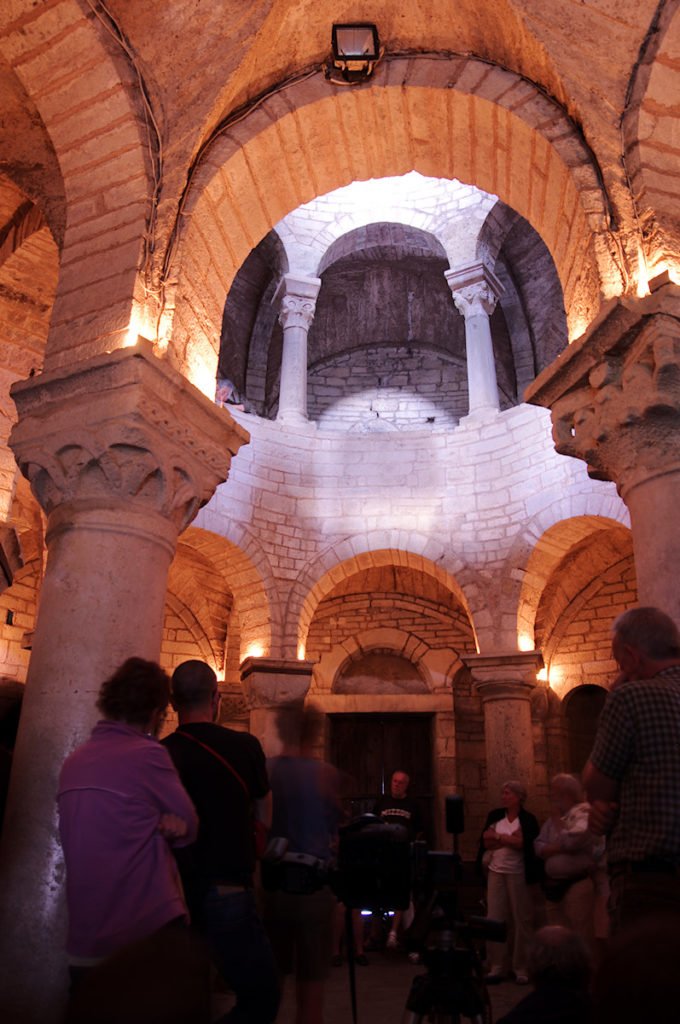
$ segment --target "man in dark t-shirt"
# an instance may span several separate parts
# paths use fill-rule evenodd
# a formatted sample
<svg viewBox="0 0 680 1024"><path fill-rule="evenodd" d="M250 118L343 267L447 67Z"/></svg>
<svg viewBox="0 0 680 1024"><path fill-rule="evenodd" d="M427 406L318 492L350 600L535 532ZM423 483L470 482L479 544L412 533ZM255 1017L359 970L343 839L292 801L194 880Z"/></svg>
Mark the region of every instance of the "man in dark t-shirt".
<svg viewBox="0 0 680 1024"><path fill-rule="evenodd" d="M223 1019L254 1024L268 1024L276 1018L279 998L278 983L272 950L256 911L252 888L252 877L255 865L254 823L270 826L271 800L264 753L256 737L216 725L220 699L215 672L202 661L188 661L177 667L172 678L172 702L180 720L177 730L163 740L199 816L198 840L177 858L194 925L207 937L218 970L236 995L236 1007Z"/></svg>
<svg viewBox="0 0 680 1024"><path fill-rule="evenodd" d="M374 814L382 818L387 824L400 825L406 829L409 841L413 841L421 836L423 830L422 815L418 802L407 795L410 782L409 776L403 770L397 770L392 775L390 785L390 795L386 794L379 798L374 807Z"/></svg>
<svg viewBox="0 0 680 1024"><path fill-rule="evenodd" d="M407 773L402 770L396 770L392 775L390 783L390 795L386 794L379 798L374 807L373 813L389 824L402 826L407 832L409 842L422 838L423 830L422 814L418 802L407 795L410 782L410 778ZM402 911L394 911L391 927L387 939L387 950L395 950L398 945L398 934L401 923Z"/></svg>

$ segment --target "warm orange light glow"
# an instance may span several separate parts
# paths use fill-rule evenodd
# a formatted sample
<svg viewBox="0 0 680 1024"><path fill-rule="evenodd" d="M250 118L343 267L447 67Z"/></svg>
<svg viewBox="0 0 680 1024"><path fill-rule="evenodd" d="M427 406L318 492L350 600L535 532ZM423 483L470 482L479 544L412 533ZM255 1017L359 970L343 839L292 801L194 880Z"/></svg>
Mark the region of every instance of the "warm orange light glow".
<svg viewBox="0 0 680 1024"><path fill-rule="evenodd" d="M548 668L545 666L539 670L536 677L538 681L544 681L549 682Z"/></svg>
<svg viewBox="0 0 680 1024"><path fill-rule="evenodd" d="M570 344L584 334L588 327L589 321L584 317L576 316L569 322L568 340Z"/></svg>
<svg viewBox="0 0 680 1024"><path fill-rule="evenodd" d="M550 688L561 696L563 696L566 683L565 676L565 672L564 668L551 665L547 673L547 678Z"/></svg>
<svg viewBox="0 0 680 1024"><path fill-rule="evenodd" d="M125 334L122 347L126 348L133 347L137 344L140 328L139 316L133 311L126 334Z"/></svg>
<svg viewBox="0 0 680 1024"><path fill-rule="evenodd" d="M664 259L657 262L653 263L648 272L649 281L653 281L657 277L667 272L670 281L676 285L680 285L680 268L677 264L671 263Z"/></svg>
<svg viewBox="0 0 680 1024"><path fill-rule="evenodd" d="M133 347L137 345L140 337L152 345L155 345L156 333L155 326L143 308L138 304L134 304L130 318L128 328L123 340L122 347Z"/></svg>
<svg viewBox="0 0 680 1024"><path fill-rule="evenodd" d="M637 272L637 284L636 293L639 299L649 294L649 286L650 274L642 247L638 245L637 261L638 265Z"/></svg>
<svg viewBox="0 0 680 1024"><path fill-rule="evenodd" d="M534 648L533 638L527 633L518 633L518 649L521 651L532 651Z"/></svg>
<svg viewBox="0 0 680 1024"><path fill-rule="evenodd" d="M304 660L306 651L304 642L299 642L297 649L297 656L298 660Z"/></svg>
<svg viewBox="0 0 680 1024"><path fill-rule="evenodd" d="M263 643L257 642L252 642L246 648L244 656L245 658L252 657L258 658L263 657L265 652Z"/></svg>

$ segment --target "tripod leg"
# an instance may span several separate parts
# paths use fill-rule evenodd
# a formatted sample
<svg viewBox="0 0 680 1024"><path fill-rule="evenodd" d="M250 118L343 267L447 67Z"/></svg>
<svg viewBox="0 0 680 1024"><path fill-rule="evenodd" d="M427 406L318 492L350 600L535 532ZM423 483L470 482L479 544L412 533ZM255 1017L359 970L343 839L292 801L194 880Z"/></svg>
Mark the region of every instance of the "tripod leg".
<svg viewBox="0 0 680 1024"><path fill-rule="evenodd" d="M358 1019L357 1012L356 984L355 967L355 955L352 910L349 906L345 907L345 936L348 958L348 966L350 985L350 991L352 1015L353 1024L357 1024Z"/></svg>

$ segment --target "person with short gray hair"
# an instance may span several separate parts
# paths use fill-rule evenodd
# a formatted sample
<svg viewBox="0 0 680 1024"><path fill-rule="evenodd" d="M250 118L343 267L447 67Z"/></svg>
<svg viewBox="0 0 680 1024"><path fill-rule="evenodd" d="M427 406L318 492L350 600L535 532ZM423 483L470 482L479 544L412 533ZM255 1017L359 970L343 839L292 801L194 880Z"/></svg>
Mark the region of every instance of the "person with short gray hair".
<svg viewBox="0 0 680 1024"><path fill-rule="evenodd" d="M584 772L584 784L591 804L590 829L606 836L610 879L610 908L612 928L618 929L658 909L675 908L680 914L680 634L674 621L657 607L640 607L627 611L613 622L612 655L621 669L600 716L594 746Z"/></svg>
<svg viewBox="0 0 680 1024"><path fill-rule="evenodd" d="M673 620L665 613L656 607L637 607L624 612L615 619L612 625L612 634L616 638L619 648L630 647L650 659L659 660L669 659L680 661L680 631Z"/></svg>

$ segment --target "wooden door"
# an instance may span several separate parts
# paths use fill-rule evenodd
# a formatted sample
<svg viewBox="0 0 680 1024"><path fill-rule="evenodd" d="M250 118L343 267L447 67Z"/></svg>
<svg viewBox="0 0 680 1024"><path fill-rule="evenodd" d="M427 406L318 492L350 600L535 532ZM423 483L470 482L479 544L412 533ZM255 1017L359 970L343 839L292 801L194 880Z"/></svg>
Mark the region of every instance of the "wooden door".
<svg viewBox="0 0 680 1024"><path fill-rule="evenodd" d="M411 778L409 794L420 802L427 823L432 820L431 811L434 795L432 789L432 742L433 716L429 714L371 714L335 714L330 716L330 759L341 773L343 805L347 815L352 817L372 810L374 803L383 792L389 793L390 777L395 770L404 770Z"/></svg>

